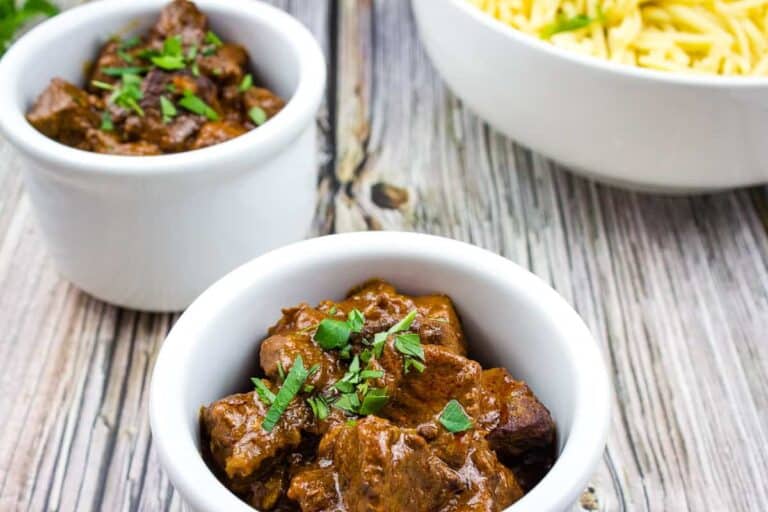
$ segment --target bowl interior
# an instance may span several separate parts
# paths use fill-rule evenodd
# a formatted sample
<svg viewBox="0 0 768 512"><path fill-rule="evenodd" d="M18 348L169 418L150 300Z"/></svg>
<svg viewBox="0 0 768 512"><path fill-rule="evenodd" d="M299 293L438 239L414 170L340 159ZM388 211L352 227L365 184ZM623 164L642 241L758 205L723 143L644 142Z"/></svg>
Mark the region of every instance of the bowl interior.
<svg viewBox="0 0 768 512"><path fill-rule="evenodd" d="M15 102L26 112L53 77L61 77L77 85L84 85L88 68L95 60L102 45L114 36L126 37L142 34L153 25L166 2L144 0L137 2L126 2L111 10L82 8L60 16L75 15L65 29L58 23L56 29L35 39L36 43L30 50L32 56L24 70L15 77L14 92L20 100ZM242 15L237 9L222 3L200 0L197 4L208 17L211 28L226 42L240 43L248 50L256 84L270 88L288 101L295 93L299 83L300 65L295 46L288 40L288 35L261 17L253 17L244 24Z"/></svg>

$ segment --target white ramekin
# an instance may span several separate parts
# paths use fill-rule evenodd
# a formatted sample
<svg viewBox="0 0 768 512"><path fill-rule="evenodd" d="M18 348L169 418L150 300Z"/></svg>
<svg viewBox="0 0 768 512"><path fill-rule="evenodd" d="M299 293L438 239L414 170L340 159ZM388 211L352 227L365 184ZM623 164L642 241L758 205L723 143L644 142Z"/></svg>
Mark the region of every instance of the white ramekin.
<svg viewBox="0 0 768 512"><path fill-rule="evenodd" d="M316 138L315 115L324 92L326 73L324 55L311 34L298 21L282 11L257 1L201 0L195 2L209 18L212 28L226 40L243 44L249 52L255 73L271 88L288 100L286 108L262 127L230 141L201 150L169 155L141 157L103 155L70 148L42 135L25 120L24 114L53 77L59 76L76 83L84 82L83 68L110 36L141 32L154 22L166 0L103 0L71 9L33 29L13 46L0 63L0 131L25 156L23 177L48 247L62 275L94 296L123 306L149 310L180 310L220 276L260 253L304 237L310 226L316 200Z"/></svg>
<svg viewBox="0 0 768 512"><path fill-rule="evenodd" d="M508 136L576 170L608 182L647 190L683 192L729 188L768 182L768 78L682 75L625 66L567 51L517 31L475 8L466 0L412 0L413 8L422 41L433 63L448 85L472 110Z"/></svg>
<svg viewBox="0 0 768 512"><path fill-rule="evenodd" d="M504 258L471 245L439 237L395 232L373 232L329 236L301 242L265 254L224 277L200 296L180 318L163 345L153 371L150 395L150 417L154 443L163 467L183 499L196 512L246 512L254 510L230 493L213 475L200 456L198 412L201 406L234 392L248 388L249 378L257 372L259 342L280 315L281 308L303 302L316 303L325 298L342 298L351 287L373 276L389 280L406 293L445 292L453 298L465 328L472 356L487 366L505 366L516 378L525 380L553 414L559 433L559 459L544 479L507 512L549 512L565 510L584 488L600 460L607 433L611 388L601 353L583 321L558 294L538 278Z"/></svg>

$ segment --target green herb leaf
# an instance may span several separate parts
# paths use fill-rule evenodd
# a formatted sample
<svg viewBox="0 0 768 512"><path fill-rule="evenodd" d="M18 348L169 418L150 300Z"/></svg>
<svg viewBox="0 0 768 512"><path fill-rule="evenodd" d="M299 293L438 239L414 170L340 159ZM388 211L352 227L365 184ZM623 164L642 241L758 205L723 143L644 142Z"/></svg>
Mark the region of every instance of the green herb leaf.
<svg viewBox="0 0 768 512"><path fill-rule="evenodd" d="M360 333L364 325L365 319L363 313L356 309L354 309L348 313L348 324L350 328L353 333Z"/></svg>
<svg viewBox="0 0 768 512"><path fill-rule="evenodd" d="M410 327L417 314L417 310L411 310L406 316L393 326L387 331L390 334L396 333L402 331L408 330Z"/></svg>
<svg viewBox="0 0 768 512"><path fill-rule="evenodd" d="M121 41L120 46L119 44L119 49L125 51L133 48L140 44L141 40L140 36L132 36Z"/></svg>
<svg viewBox="0 0 768 512"><path fill-rule="evenodd" d="M384 346L389 334L388 332L379 332L374 335L374 340L372 345L373 353L376 358L380 358L383 352Z"/></svg>
<svg viewBox="0 0 768 512"><path fill-rule="evenodd" d="M115 86L109 83L108 83L101 81L96 80L92 80L91 83L94 87L105 90L114 90Z"/></svg>
<svg viewBox="0 0 768 512"><path fill-rule="evenodd" d="M250 119L258 126L259 126L265 123L267 119L267 114L262 108L258 107L252 107L248 112Z"/></svg>
<svg viewBox="0 0 768 512"><path fill-rule="evenodd" d="M425 364L412 357L404 357L404 373L408 374L411 368L415 368L419 373L423 373L426 367Z"/></svg>
<svg viewBox="0 0 768 512"><path fill-rule="evenodd" d="M117 55L125 62L130 64L134 62L134 57L129 54L123 50L122 49L118 49L117 51Z"/></svg>
<svg viewBox="0 0 768 512"><path fill-rule="evenodd" d="M164 123L169 123L178 113L178 112L175 106L169 99L164 96L160 96L160 103L161 111Z"/></svg>
<svg viewBox="0 0 768 512"><path fill-rule="evenodd" d="M275 402L276 396L265 384L262 379L258 378L250 378L260 399L267 405L271 405Z"/></svg>
<svg viewBox="0 0 768 512"><path fill-rule="evenodd" d="M262 423L262 428L268 432L272 430L292 400L302 387L308 375L307 371L304 367L301 356L297 356L281 387L280 388Z"/></svg>
<svg viewBox="0 0 768 512"><path fill-rule="evenodd" d="M135 66L129 67L104 67L100 69L100 72L108 76L123 77L127 74L132 75L139 75L147 72L149 68L145 67Z"/></svg>
<svg viewBox="0 0 768 512"><path fill-rule="evenodd" d="M206 43L211 44L217 47L219 47L223 45L222 41L214 32L209 30L206 34L204 39Z"/></svg>
<svg viewBox="0 0 768 512"><path fill-rule="evenodd" d="M359 409L359 414L364 415L369 415L377 412L386 405L389 399L386 393L386 389L378 388L370 388L365 394Z"/></svg>
<svg viewBox="0 0 768 512"><path fill-rule="evenodd" d="M286 373L283 365L281 361L277 361L277 368L279 377L281 381L284 381L286 377Z"/></svg>
<svg viewBox="0 0 768 512"><path fill-rule="evenodd" d="M109 112L105 110L102 112L100 129L103 131L108 132L114 131L114 126L112 118Z"/></svg>
<svg viewBox="0 0 768 512"><path fill-rule="evenodd" d="M199 67L197 61L196 61L192 63L191 67L191 71L193 75L193 76L197 77L201 76L200 75Z"/></svg>
<svg viewBox="0 0 768 512"><path fill-rule="evenodd" d="M424 359L424 354L419 335L412 333L408 333L404 334L396 335L394 345L397 350L404 355L413 357L423 361Z"/></svg>
<svg viewBox="0 0 768 512"><path fill-rule="evenodd" d="M116 87L109 101L125 109L132 110L142 117L145 113L137 101L143 99L143 93L141 89L142 79L139 75L125 72L122 76L122 81L119 87Z"/></svg>
<svg viewBox="0 0 768 512"><path fill-rule="evenodd" d="M202 52L203 56L211 56L216 54L217 50L215 46L207 46L203 48Z"/></svg>
<svg viewBox="0 0 768 512"><path fill-rule="evenodd" d="M455 433L462 432L472 428L473 423L464 410L460 403L454 399L448 402L448 403L443 410L439 418L440 423L450 432Z"/></svg>
<svg viewBox="0 0 768 512"><path fill-rule="evenodd" d="M584 28L588 26L595 20L592 18L584 14L579 14L572 17L568 17L563 14L560 14L555 22L552 23L543 28L541 32L541 37L547 39L558 33L572 31Z"/></svg>
<svg viewBox="0 0 768 512"><path fill-rule="evenodd" d="M307 398L307 402L316 418L321 421L327 418L329 414L329 407L327 402L325 398L321 396Z"/></svg>
<svg viewBox="0 0 768 512"><path fill-rule="evenodd" d="M349 419L348 421L347 419L346 425L350 427L355 427L357 424L357 420L353 419Z"/></svg>
<svg viewBox="0 0 768 512"><path fill-rule="evenodd" d="M205 116L212 121L217 121L219 117L217 113L199 97L189 91L184 91L184 96L179 100L178 105L196 114Z"/></svg>
<svg viewBox="0 0 768 512"><path fill-rule="evenodd" d="M173 36L168 36L165 40L163 44L163 54L168 55L174 56L178 56L182 54L182 40L180 35L175 35Z"/></svg>
<svg viewBox="0 0 768 512"><path fill-rule="evenodd" d="M167 70L178 70L186 68L186 64L182 56L160 55L162 56L156 56L151 58L151 62L158 67Z"/></svg>
<svg viewBox="0 0 768 512"><path fill-rule="evenodd" d="M332 404L336 407L345 411L353 414L357 414L359 410L361 404L359 399L356 393L352 392L353 393L344 393L338 397L338 399Z"/></svg>
<svg viewBox="0 0 768 512"><path fill-rule="evenodd" d="M251 74L246 74L243 78L238 88L240 92L244 92L251 88L253 84L253 79Z"/></svg>
<svg viewBox="0 0 768 512"><path fill-rule="evenodd" d="M60 12L55 5L46 0L28 0L17 10L15 0L6 0L0 3L0 57L9 48L16 32L33 19L40 16L50 17Z"/></svg>
<svg viewBox="0 0 768 512"><path fill-rule="evenodd" d="M197 45L191 45L186 54L186 60L189 61L193 61L197 58L198 49Z"/></svg>
<svg viewBox="0 0 768 512"><path fill-rule="evenodd" d="M330 318L325 318L320 323L315 333L314 338L320 347L326 350L338 349L346 346L350 336L351 330L347 322Z"/></svg>

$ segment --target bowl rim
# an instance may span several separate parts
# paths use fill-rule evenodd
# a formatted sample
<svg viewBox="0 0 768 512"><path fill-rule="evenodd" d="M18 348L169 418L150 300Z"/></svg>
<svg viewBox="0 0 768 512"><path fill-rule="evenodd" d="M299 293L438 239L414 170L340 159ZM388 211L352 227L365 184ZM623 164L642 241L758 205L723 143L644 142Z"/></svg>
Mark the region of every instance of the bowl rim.
<svg viewBox="0 0 768 512"><path fill-rule="evenodd" d="M75 31L99 32L99 19L124 15L127 21L140 14L161 9L169 0L104 0L79 5L41 23L15 42L0 61L0 75L10 79L0 81L0 132L17 148L30 157L56 167L58 172L101 177L110 175L127 176L166 175L220 172L230 167L241 167L242 154L247 153L250 161L267 158L291 143L315 120L315 114L324 95L326 79L326 61L318 42L305 26L290 14L260 1L232 2L225 0L194 0L214 24L218 13L236 14L245 23L257 21L270 26L294 52L299 69L297 86L292 96L278 115L257 129L225 142L197 150L149 156L107 155L73 148L49 138L35 129L26 119L24 101L18 85L26 69L41 61L37 57L44 54L48 46Z"/></svg>
<svg viewBox="0 0 768 512"><path fill-rule="evenodd" d="M454 6L489 29L516 42L535 50L541 51L551 56L562 58L575 64L598 69L621 77L703 88L761 88L768 87L768 77L702 74L686 74L675 72L669 72L617 63L612 61L567 50L529 35L506 24L471 4L468 0L447 0ZM416 2L430 2L433 0L412 0Z"/></svg>
<svg viewBox="0 0 768 512"><path fill-rule="evenodd" d="M604 450L610 417L612 389L602 354L585 323L564 299L541 279L506 258L467 243L430 235L399 232L361 232L324 236L288 245L251 260L218 281L207 290L189 307L169 333L157 357L151 378L149 414L152 433L161 464L185 502L202 512L225 510L253 512L253 508L241 501L220 483L203 461L188 425L189 413L178 400L184 383L178 378L186 364L186 359L202 341L198 333L216 319L218 311L228 308L274 269L306 264L309 259L349 252L360 258L385 254L397 257L426 259L448 263L472 261L477 268L493 268L494 276L499 278L558 319L568 353L563 356L571 361L577 378L573 384L576 400L571 428L566 442L554 466L536 487L504 511L509 512L534 512L562 510L576 500L592 476Z"/></svg>

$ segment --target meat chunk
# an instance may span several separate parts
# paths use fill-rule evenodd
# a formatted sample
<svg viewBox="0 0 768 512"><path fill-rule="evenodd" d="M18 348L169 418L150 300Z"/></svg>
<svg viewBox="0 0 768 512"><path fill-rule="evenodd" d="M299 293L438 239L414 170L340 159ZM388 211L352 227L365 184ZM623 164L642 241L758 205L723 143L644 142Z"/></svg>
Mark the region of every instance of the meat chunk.
<svg viewBox="0 0 768 512"><path fill-rule="evenodd" d="M216 121L203 124L190 148L193 149L198 149L218 144L237 137L249 131L241 124L229 121Z"/></svg>
<svg viewBox="0 0 768 512"><path fill-rule="evenodd" d="M191 2L187 0L174 0L163 9L158 20L151 31L152 37L156 39L164 39L169 36L173 36L180 35L183 43L187 45L195 44L200 45L203 41L207 28L207 17Z"/></svg>
<svg viewBox="0 0 768 512"><path fill-rule="evenodd" d="M505 456L518 456L532 449L551 447L555 437L555 424L548 410L537 398L524 382L514 380L504 368L496 368L484 371L482 375L483 403L483 410L481 421L489 431L487 438L492 448Z"/></svg>
<svg viewBox="0 0 768 512"><path fill-rule="evenodd" d="M311 420L311 413L301 400L295 399L288 407L272 430L268 432L260 427L268 409L255 392L230 395L203 409L201 416L203 431L208 442L211 457L215 464L238 489L245 489L249 482L260 475L261 470L269 468L273 462L290 451L298 448L302 440L302 431Z"/></svg>
<svg viewBox="0 0 768 512"><path fill-rule="evenodd" d="M259 107L267 114L267 118L273 118L285 106L285 102L277 95L265 88L256 87L252 87L245 91L243 99L246 111L250 111L253 107Z"/></svg>
<svg viewBox="0 0 768 512"><path fill-rule="evenodd" d="M47 136L71 146L81 146L89 129L99 127L101 118L96 106L100 103L98 99L90 96L84 91L64 80L59 78L54 78L46 89L39 97L27 115L28 121L38 130Z"/></svg>
<svg viewBox="0 0 768 512"><path fill-rule="evenodd" d="M156 145L146 141L126 142L121 142L116 135L96 129L89 129L86 136L85 147L90 150L98 153L115 155L132 156L148 156L161 154L160 148Z"/></svg>
<svg viewBox="0 0 768 512"><path fill-rule="evenodd" d="M393 346L391 339L381 356L380 363L385 370L385 383L391 401L380 411L381 415L390 419L396 424L414 426L433 420L440 414L447 403L453 399L457 400L471 417L478 416L480 404L480 382L482 370L478 363L436 345L424 345L425 367L423 374L413 370L405 374L403 368L403 357Z"/></svg>
<svg viewBox="0 0 768 512"><path fill-rule="evenodd" d="M444 295L434 295L417 297L413 299L419 314L410 328L418 333L422 343L440 345L459 355L466 356L467 352L463 331L461 325L450 298Z"/></svg>
<svg viewBox="0 0 768 512"><path fill-rule="evenodd" d="M126 136L132 139L145 141L153 144L165 152L174 152L183 150L196 135L199 128L204 122L201 116L183 113L166 122L162 118L162 114L155 108L147 108L144 116L130 115L124 121L123 129Z"/></svg>
<svg viewBox="0 0 768 512"><path fill-rule="evenodd" d="M317 364L320 369L309 377L308 383L325 390L343 376L344 371L340 360L331 353L324 350L313 342L309 333L296 332L287 334L275 334L263 341L260 348L260 365L266 376L275 380L279 379L281 365L285 373L289 370L297 356L301 356L304 366L309 368Z"/></svg>
<svg viewBox="0 0 768 512"><path fill-rule="evenodd" d="M371 416L350 425L339 425L328 432L321 441L318 450L318 463L309 470L298 473L291 482L287 496L298 502L302 510L344 510L348 511L439 510L467 487L462 477L432 453L427 442L414 431L397 427L383 419Z"/></svg>
<svg viewBox="0 0 768 512"><path fill-rule="evenodd" d="M212 55L200 57L198 61L201 72L207 75L215 77L219 82L227 84L239 84L244 76L244 68L247 63L247 54L244 48L240 45L227 43L217 48L216 53Z"/></svg>

